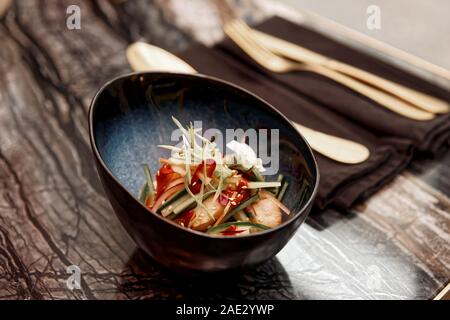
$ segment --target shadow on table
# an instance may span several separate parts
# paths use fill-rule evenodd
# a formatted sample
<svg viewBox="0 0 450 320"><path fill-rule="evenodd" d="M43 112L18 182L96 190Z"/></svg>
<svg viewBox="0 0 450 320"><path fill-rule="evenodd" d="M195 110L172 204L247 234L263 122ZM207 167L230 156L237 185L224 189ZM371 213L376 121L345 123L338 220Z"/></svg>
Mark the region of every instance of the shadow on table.
<svg viewBox="0 0 450 320"><path fill-rule="evenodd" d="M304 223L308 225L318 231L323 231L337 223L341 222L344 220L351 220L357 217L357 214L350 211L345 211L333 209L327 209L323 211L319 211L317 208L313 208L310 214L307 218Z"/></svg>
<svg viewBox="0 0 450 320"><path fill-rule="evenodd" d="M124 272L118 287L119 295L132 299L178 299L201 300L225 300L242 298L249 299L295 299L296 295L288 275L278 259L274 258L252 269L223 272L209 275L184 275L178 274L162 266L141 250L137 249L130 258L127 264L128 272Z"/></svg>

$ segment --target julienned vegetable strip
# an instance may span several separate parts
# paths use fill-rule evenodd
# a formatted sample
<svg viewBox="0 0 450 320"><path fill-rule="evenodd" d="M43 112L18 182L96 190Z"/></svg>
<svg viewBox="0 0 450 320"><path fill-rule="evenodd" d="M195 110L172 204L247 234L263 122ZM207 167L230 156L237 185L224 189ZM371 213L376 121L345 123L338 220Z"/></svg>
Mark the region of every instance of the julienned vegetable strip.
<svg viewBox="0 0 450 320"><path fill-rule="evenodd" d="M282 201L283 198L288 186L288 182L284 182L281 187L281 188L278 193L277 196L276 196L279 201Z"/></svg>
<svg viewBox="0 0 450 320"><path fill-rule="evenodd" d="M153 204L151 208L157 212L162 203L167 202L167 199L169 199L179 192L184 188L182 185L177 185L170 188L167 188L162 195L159 196Z"/></svg>
<svg viewBox="0 0 450 320"><path fill-rule="evenodd" d="M272 193L277 196L278 195L280 191L280 187L276 187L271 190ZM282 185L283 183L284 176L281 174L279 174L277 179L278 183L279 181Z"/></svg>
<svg viewBox="0 0 450 320"><path fill-rule="evenodd" d="M191 197L180 204L176 207L175 207L173 211L167 218L171 220L172 220L178 216L182 213L195 207L196 200L195 199ZM212 194L213 191L209 191L204 194L201 200L202 201Z"/></svg>
<svg viewBox="0 0 450 320"><path fill-rule="evenodd" d="M186 189L183 189L181 190L170 198L165 201L157 210L158 213L160 213L165 209L171 204L175 202L177 200L184 195L187 195Z"/></svg>
<svg viewBox="0 0 450 320"><path fill-rule="evenodd" d="M281 182L255 182L251 181L253 182L248 182L248 189L252 189L269 188L279 187L281 186Z"/></svg>
<svg viewBox="0 0 450 320"><path fill-rule="evenodd" d="M146 182L141 190L140 194L139 199L141 203L145 204L146 199L148 194L148 189L149 191L148 186Z"/></svg>
<svg viewBox="0 0 450 320"><path fill-rule="evenodd" d="M228 201L228 202L225 207L223 213L217 220L214 224L214 226L216 226L221 223L224 218L227 214L230 209L232 202L233 201ZM237 193L235 191L232 196L233 200L235 198Z"/></svg>
<svg viewBox="0 0 450 320"><path fill-rule="evenodd" d="M225 222L237 212L244 209L251 204L255 202L259 199L259 195L257 194L255 194L239 205L231 210L225 215L221 221L221 222Z"/></svg>
<svg viewBox="0 0 450 320"><path fill-rule="evenodd" d="M189 188L189 185L187 179L185 179L185 187L187 192L197 204L198 205L202 207L203 207L210 217L214 220L214 218L209 209L204 206L202 202L204 199L203 195L201 195L201 200L198 199L196 195L195 196ZM175 212L175 210L174 209L175 214L178 214L182 212Z"/></svg>
<svg viewBox="0 0 450 320"><path fill-rule="evenodd" d="M274 196L272 193L263 190L259 193L261 193L261 197L262 197L271 201L283 211L288 215L290 214L290 210L275 197Z"/></svg>
<svg viewBox="0 0 450 320"><path fill-rule="evenodd" d="M148 196L150 197L151 203L154 203L155 199L155 191L152 176L149 166L146 164L143 165L147 182L148 192Z"/></svg>
<svg viewBox="0 0 450 320"><path fill-rule="evenodd" d="M186 189L183 190L185 190L185 194L184 194L178 199L175 200L166 207L164 209L160 210L161 215L165 217L169 216L174 210L177 207L184 202L190 200L188 201L193 201L193 200L190 195L186 192ZM165 205L165 204L166 203L162 204Z"/></svg>
<svg viewBox="0 0 450 320"><path fill-rule="evenodd" d="M264 225L250 222L238 221L234 222L229 222L221 224L211 228L206 232L210 234L218 233L225 230L226 229L231 226L251 227L256 228L263 230L265 230L270 229L270 228Z"/></svg>
<svg viewBox="0 0 450 320"><path fill-rule="evenodd" d="M146 181L139 194L140 201L150 209L182 227L223 236L234 236L257 232L268 228L272 228L282 223L282 210L289 215L289 209L280 201L287 190L287 184L282 175L278 175L278 181L266 181L261 173L265 171L261 161L251 147L243 142L232 141L227 144L227 150L231 150L235 153L224 156L213 141L208 140L200 135L201 129L193 127L192 123L185 129L177 119L173 118L176 125L182 132L182 143L176 146L162 145L160 147L170 151L170 157L160 159L161 165L156 176L156 185L154 185L149 166L145 164L144 169ZM302 189L302 196L306 191Z"/></svg>

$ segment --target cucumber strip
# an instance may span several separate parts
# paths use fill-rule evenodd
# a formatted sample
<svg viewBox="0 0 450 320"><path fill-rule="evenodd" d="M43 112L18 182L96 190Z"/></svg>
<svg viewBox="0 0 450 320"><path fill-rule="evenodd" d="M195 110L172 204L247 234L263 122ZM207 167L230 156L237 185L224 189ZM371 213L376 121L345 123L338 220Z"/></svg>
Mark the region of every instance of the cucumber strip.
<svg viewBox="0 0 450 320"><path fill-rule="evenodd" d="M253 203L259 200L259 194L257 193L255 194L240 204L236 207L229 211L223 218L221 222L225 222L236 213L239 211L243 210L248 206Z"/></svg>
<svg viewBox="0 0 450 320"><path fill-rule="evenodd" d="M309 193L310 186L308 181L305 177L301 188L302 190L303 188L302 194L301 194L299 203L303 206L304 200L305 202Z"/></svg>
<svg viewBox="0 0 450 320"><path fill-rule="evenodd" d="M257 228L263 230L271 229L270 228L264 225L250 222L239 221L237 222L230 222L221 224L215 227L213 227L207 230L208 235L209 234L216 234L227 229L228 227L233 226L245 226Z"/></svg>
<svg viewBox="0 0 450 320"><path fill-rule="evenodd" d="M272 192L275 196L277 196L280 190L280 187L276 187L271 190L268 191ZM283 182L284 176L281 174L279 174L277 180L279 182L282 184Z"/></svg>
<svg viewBox="0 0 450 320"><path fill-rule="evenodd" d="M146 164L143 165L143 166L146 177L148 189L148 194L150 197L152 203L152 205L155 200L155 191L152 176L149 166Z"/></svg>
<svg viewBox="0 0 450 320"><path fill-rule="evenodd" d="M141 190L139 197L140 202L144 204L148 194L148 186L146 183Z"/></svg>
<svg viewBox="0 0 450 320"><path fill-rule="evenodd" d="M186 200L182 202L175 207L174 206L173 212L166 218L170 219L174 219L180 214L185 211L196 207L196 205L197 201L193 198L190 195L189 199ZM201 201L205 200L208 196L214 193L214 191L209 191L205 193L204 194L201 200Z"/></svg>
<svg viewBox="0 0 450 320"><path fill-rule="evenodd" d="M252 182L248 182L248 189L252 189L267 188L281 187L281 182L275 181L277 182L260 182L250 181Z"/></svg>
<svg viewBox="0 0 450 320"><path fill-rule="evenodd" d="M183 195L178 199L174 201L162 210L161 209L161 214L165 217L166 217L172 213L175 207L179 206L182 203L192 198L191 197L189 194L184 194L186 195Z"/></svg>
<svg viewBox="0 0 450 320"><path fill-rule="evenodd" d="M288 182L285 181L283 184L276 197L280 202L283 198L285 193L288 186Z"/></svg>
<svg viewBox="0 0 450 320"><path fill-rule="evenodd" d="M177 200L181 198L182 196L187 194L186 190L184 189L182 189L164 202L158 209L157 212L160 213L171 204L172 204Z"/></svg>

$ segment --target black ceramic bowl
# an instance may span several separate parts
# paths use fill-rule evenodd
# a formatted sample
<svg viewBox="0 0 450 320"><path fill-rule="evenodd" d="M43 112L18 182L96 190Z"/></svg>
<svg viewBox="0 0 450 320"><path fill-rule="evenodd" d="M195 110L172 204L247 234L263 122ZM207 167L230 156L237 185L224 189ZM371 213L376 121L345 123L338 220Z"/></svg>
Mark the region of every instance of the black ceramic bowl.
<svg viewBox="0 0 450 320"><path fill-rule="evenodd" d="M259 264L274 256L284 247L308 215L317 189L319 177L317 165L310 148L303 138L284 116L266 102L247 91L229 83L208 76L165 73L135 73L119 77L105 84L96 95L91 104L89 116L90 137L98 171L107 195L120 221L137 244L158 262L172 269L212 272ZM161 144L174 144L170 140L172 131L176 128L170 116L174 116L184 124L201 119L203 129L216 128L223 132L227 129L240 128L246 130L250 128L279 129L279 171L288 179L289 185L283 201L292 210L289 218L278 227L258 233L236 237L217 237L186 229L150 211L137 200L138 193L145 180L142 168L142 163L148 163L154 173L159 167L159 159L163 151L156 145Z"/></svg>

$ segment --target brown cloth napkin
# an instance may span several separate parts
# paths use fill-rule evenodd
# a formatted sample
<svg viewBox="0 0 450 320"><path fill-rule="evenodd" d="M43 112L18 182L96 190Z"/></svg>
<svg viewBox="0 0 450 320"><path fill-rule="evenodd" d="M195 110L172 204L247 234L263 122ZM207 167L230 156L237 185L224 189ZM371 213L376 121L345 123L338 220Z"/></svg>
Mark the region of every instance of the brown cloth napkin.
<svg viewBox="0 0 450 320"><path fill-rule="evenodd" d="M373 102L346 88L323 77L305 72L277 75L268 72L257 65L229 40L227 39L212 49L197 44L179 56L201 73L217 77L239 85L262 97L291 119L317 130L359 142L367 146L371 152L371 156L366 162L355 165L345 165L331 160L316 153L321 175L321 180L316 202L317 206L322 209L331 206L347 209L360 199L366 198L389 181L410 162L414 150L435 153L447 142L450 134L449 116L443 116L427 122L416 122L396 115L378 106ZM259 29L336 58L346 57L348 62L353 61L353 54L358 67L371 66L365 69L374 72L372 64L378 64L383 72L378 74L405 84L413 83L415 88L420 87L424 91L446 99L450 97L449 93L430 84L356 51L348 48L312 31L278 18L274 18L262 24Z"/></svg>

